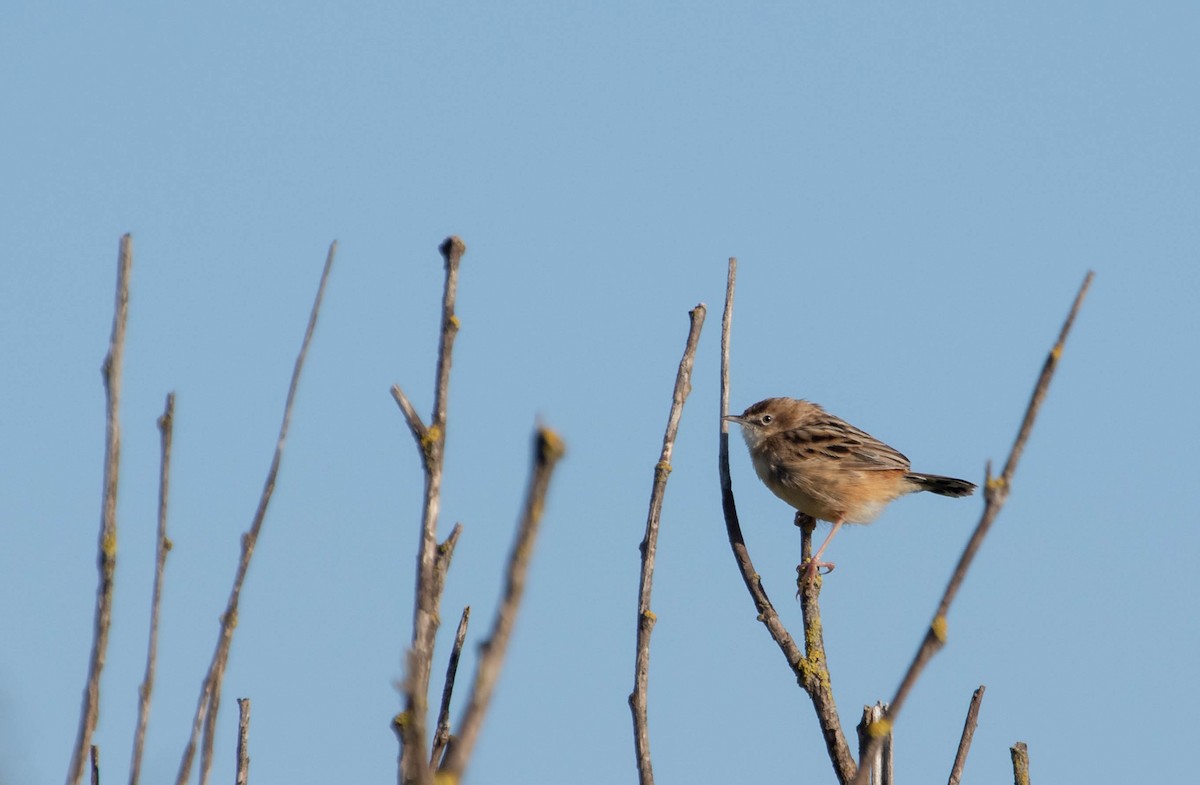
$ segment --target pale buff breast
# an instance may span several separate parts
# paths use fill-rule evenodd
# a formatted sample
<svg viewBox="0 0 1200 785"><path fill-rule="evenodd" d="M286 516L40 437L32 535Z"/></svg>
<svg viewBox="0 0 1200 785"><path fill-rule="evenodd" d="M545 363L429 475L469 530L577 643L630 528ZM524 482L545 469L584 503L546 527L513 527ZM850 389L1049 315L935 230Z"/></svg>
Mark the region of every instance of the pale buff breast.
<svg viewBox="0 0 1200 785"><path fill-rule="evenodd" d="M790 471L785 471L761 454L751 455L755 471L764 484L779 498L799 511L821 520L865 524L875 520L888 503L899 497L918 489L910 483L897 480L904 475L904 470L863 471L832 468L824 469L816 465L806 466L799 470L794 465Z"/></svg>

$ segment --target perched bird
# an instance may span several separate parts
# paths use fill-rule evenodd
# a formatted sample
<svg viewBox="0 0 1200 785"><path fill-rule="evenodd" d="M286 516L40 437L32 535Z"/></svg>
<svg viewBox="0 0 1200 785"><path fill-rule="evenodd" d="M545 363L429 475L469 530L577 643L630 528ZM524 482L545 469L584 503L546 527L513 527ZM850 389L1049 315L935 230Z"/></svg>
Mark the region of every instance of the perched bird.
<svg viewBox="0 0 1200 785"><path fill-rule="evenodd" d="M750 406L742 415L728 415L723 419L740 425L757 475L775 495L802 513L833 523L833 528L805 568L810 579L822 566L833 570L834 564L820 560L829 543L843 523L868 523L874 520L888 503L905 494L928 490L944 496L959 497L971 495L977 486L962 479L911 472L909 460L898 451L809 401L787 398L768 398Z"/></svg>

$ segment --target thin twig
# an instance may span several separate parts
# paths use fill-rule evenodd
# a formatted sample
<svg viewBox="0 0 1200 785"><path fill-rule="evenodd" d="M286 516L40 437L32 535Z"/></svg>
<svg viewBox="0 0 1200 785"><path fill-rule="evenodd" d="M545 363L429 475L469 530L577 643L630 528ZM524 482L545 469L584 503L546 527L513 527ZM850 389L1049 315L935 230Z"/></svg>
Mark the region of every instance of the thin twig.
<svg viewBox="0 0 1200 785"><path fill-rule="evenodd" d="M825 661L817 599L820 581L807 581L812 588L801 591L802 606L805 610L805 637L808 655L803 654L785 627L767 595L746 548L736 509L729 466L729 437L727 424L722 418L719 439L719 470L723 511L730 543L736 563L755 605L758 617L782 652L801 686L808 693L816 711L833 768L839 781L843 785L855 776L856 765L842 729L831 690L828 670ZM720 414L723 418L728 413L730 334L736 274L736 259L730 258L725 306L722 324ZM807 538L802 525L802 548L811 553L811 527L807 529Z"/></svg>
<svg viewBox="0 0 1200 785"><path fill-rule="evenodd" d="M451 236L438 247L444 258L445 275L433 411L429 425L425 426L398 385L393 386L392 394L405 416L423 459L425 482L423 512L417 560L412 642L406 661L406 676L404 680L405 710L393 721L401 740L399 779L401 785L432 785L432 775L425 758L426 740L426 716L435 637L439 624L440 591L436 591L437 525L444 460L449 382L453 346L460 322L455 313L458 273L467 246L459 237Z"/></svg>
<svg viewBox="0 0 1200 785"><path fill-rule="evenodd" d="M656 618L650 606L657 540L664 494L671 468L671 459L684 404L691 390L691 377L697 345L706 314L705 304L698 304L689 314L691 324L683 355L679 365L672 396L672 401L660 456L655 468L644 539L640 546L642 566L640 579L636 637L635 672L634 690L628 697L633 719L636 760L640 785L653 785L653 774L649 742L647 700L650 639Z"/></svg>
<svg viewBox="0 0 1200 785"><path fill-rule="evenodd" d="M459 782L473 750L499 676L506 650L523 594L529 564L545 504L545 500L554 468L565 452L565 447L560 437L546 426L539 426L534 439L532 472L514 544L509 556L503 593L488 639L480 645L480 654L475 677L458 734L448 746L440 771L449 777L449 782Z"/></svg>
<svg viewBox="0 0 1200 785"><path fill-rule="evenodd" d="M90 761L91 775L90 780L92 785L99 785L100 781L99 760L99 747L96 745L91 745L90 750Z"/></svg>
<svg viewBox="0 0 1200 785"><path fill-rule="evenodd" d="M102 367L102 373L106 397L106 432L102 505L98 552L98 571L99 575L94 623L94 636L81 710L78 734L66 780L67 785L78 785L83 776L98 718L100 697L100 678L104 665L111 621L113 584L117 552L117 525L116 512L120 456L120 434L119 411L125 338L129 304L129 280L132 264L132 237L126 233L120 241L114 313L109 348Z"/></svg>
<svg viewBox="0 0 1200 785"><path fill-rule="evenodd" d="M248 749L248 732L251 710L251 702L249 698L241 698L237 700L239 708L238 738L236 752L236 772L235 781L236 785L247 785L248 779L248 770L250 761Z"/></svg>
<svg viewBox="0 0 1200 785"><path fill-rule="evenodd" d="M434 595L440 599L443 593L446 578L456 545L462 533L463 528L461 523L456 523L450 534L445 541L438 546L434 566L432 587Z"/></svg>
<svg viewBox="0 0 1200 785"><path fill-rule="evenodd" d="M147 657L144 678L139 690L139 704L130 774L130 785L138 785L143 754L145 734L147 725L155 674L162 587L167 555L173 545L167 536L167 514L175 396L174 391L167 396L164 411L158 420L161 443L161 454L156 542L155 576L153 582L151 615Z"/></svg>
<svg viewBox="0 0 1200 785"><path fill-rule="evenodd" d="M248 531L242 535L240 557L226 608L220 619L219 635L210 666L202 683L190 738L183 755L177 778L178 785L185 785L190 775L201 727L206 728L200 766L200 785L206 784L211 765L215 718L219 708L221 687L237 617L241 591L274 489L290 424L295 398L337 248L336 240L330 245L300 350L295 362L274 452L257 508Z"/></svg>
<svg viewBox="0 0 1200 785"><path fill-rule="evenodd" d="M959 785L977 724L980 707L986 686L982 685L973 692L956 755L948 781L948 785Z"/></svg>
<svg viewBox="0 0 1200 785"><path fill-rule="evenodd" d="M425 444L428 430L413 406L399 385L392 385L391 394L404 415L418 449L421 454L423 465L429 460L429 453Z"/></svg>
<svg viewBox="0 0 1200 785"><path fill-rule="evenodd" d="M1029 763L1028 750L1026 743L1022 742L1017 742L1010 750L1014 774L1014 781L1015 785L1030 785Z"/></svg>
<svg viewBox="0 0 1200 785"><path fill-rule="evenodd" d="M441 702L434 738L430 761L431 769L439 766L444 752L451 738L449 717L450 707L456 676L470 616L470 606L465 606L462 613L449 659L444 683Z"/></svg>
<svg viewBox="0 0 1200 785"><path fill-rule="evenodd" d="M947 614L985 537L1008 497L1016 467L1061 357L1068 335L1093 279L1093 273L1089 272L1082 283L1056 342L1048 354L1028 405L1019 431L1001 476L993 477L988 466L984 491L985 507L978 523L962 554L915 656L903 678L885 716L876 729L878 736L887 735L915 683L932 657L944 646L947 633ZM866 781L860 773L854 785L865 785Z"/></svg>

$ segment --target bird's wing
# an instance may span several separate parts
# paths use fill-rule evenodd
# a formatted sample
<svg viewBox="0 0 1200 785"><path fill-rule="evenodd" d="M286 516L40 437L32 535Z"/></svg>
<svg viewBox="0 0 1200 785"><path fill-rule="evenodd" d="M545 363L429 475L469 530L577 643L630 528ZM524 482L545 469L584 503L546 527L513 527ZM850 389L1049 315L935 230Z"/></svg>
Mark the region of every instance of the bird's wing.
<svg viewBox="0 0 1200 785"><path fill-rule="evenodd" d="M903 454L886 444L835 416L825 414L819 419L806 423L802 426L781 434L787 450L794 456L802 460L817 458L836 461L844 470L870 471L910 469L910 462Z"/></svg>

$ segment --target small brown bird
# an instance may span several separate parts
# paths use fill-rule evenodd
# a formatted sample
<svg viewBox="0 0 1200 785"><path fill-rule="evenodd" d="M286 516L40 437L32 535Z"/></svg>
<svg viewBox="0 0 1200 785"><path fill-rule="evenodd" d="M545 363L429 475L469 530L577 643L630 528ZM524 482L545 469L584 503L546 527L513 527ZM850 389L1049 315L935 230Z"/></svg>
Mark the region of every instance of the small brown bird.
<svg viewBox="0 0 1200 785"><path fill-rule="evenodd" d="M944 496L959 497L971 495L977 486L962 479L911 472L909 460L902 453L808 401L789 398L770 398L751 405L742 415L728 415L723 419L740 424L757 475L775 495L802 513L833 523L833 528L805 568L810 579L822 566L833 570L834 564L820 560L833 536L844 523L869 523L877 517L888 503L905 494L927 490Z"/></svg>

